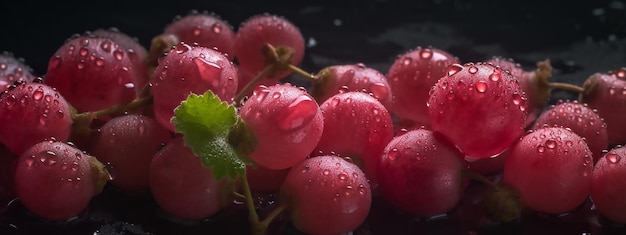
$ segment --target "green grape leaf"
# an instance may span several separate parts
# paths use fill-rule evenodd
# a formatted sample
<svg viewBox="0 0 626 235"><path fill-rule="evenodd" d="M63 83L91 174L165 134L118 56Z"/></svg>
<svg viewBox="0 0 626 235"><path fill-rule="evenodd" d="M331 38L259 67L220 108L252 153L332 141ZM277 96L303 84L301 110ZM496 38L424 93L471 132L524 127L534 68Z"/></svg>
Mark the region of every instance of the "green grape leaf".
<svg viewBox="0 0 626 235"><path fill-rule="evenodd" d="M229 133L232 127L242 122L236 111L234 106L221 101L213 92L208 91L202 95L190 94L174 111L175 115L171 120L175 127L176 131L182 134L186 145L190 147L196 155L200 157L204 166L211 168L216 179L220 179L226 176L233 179L239 176L245 175L246 169L246 161L241 157L237 153L229 142Z"/></svg>

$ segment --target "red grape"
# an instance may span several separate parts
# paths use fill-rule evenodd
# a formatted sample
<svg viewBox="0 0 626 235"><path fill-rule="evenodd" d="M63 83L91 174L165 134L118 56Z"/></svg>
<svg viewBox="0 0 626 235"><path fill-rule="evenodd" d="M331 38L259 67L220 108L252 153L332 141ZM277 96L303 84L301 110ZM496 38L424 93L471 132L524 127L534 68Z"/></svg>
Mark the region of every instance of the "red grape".
<svg viewBox="0 0 626 235"><path fill-rule="evenodd" d="M215 179L211 169L202 165L200 158L193 154L192 150L186 146L182 137L178 137L169 142L163 149L156 153L150 165L150 172L149 181L151 192L158 205L165 211L171 215L178 218L194 220L200 220L205 219L215 214L225 205L229 202L230 194L227 190L223 190L224 182Z"/></svg>
<svg viewBox="0 0 626 235"><path fill-rule="evenodd" d="M429 91L439 78L445 76L447 67L454 63L459 63L459 59L444 50L433 48L426 48L418 47L401 55L394 61L386 75L393 94L393 105L390 111L403 120L409 120L418 126L421 125L430 126L430 119L428 113L428 109L426 105L429 98Z"/></svg>
<svg viewBox="0 0 626 235"><path fill-rule="evenodd" d="M503 175L503 182L516 190L520 197L523 204L529 208L536 211L553 214L558 214L567 212L582 204L589 196L591 187L591 176L593 168L592 154L583 138L579 136L570 130L559 127L544 127L526 134L511 148L506 160Z"/></svg>
<svg viewBox="0 0 626 235"><path fill-rule="evenodd" d="M623 123L626 118L626 67L622 67L611 73L595 73L586 80L584 84L584 91L580 97L581 103L587 103L591 109L597 109L598 113L604 120L607 126L608 140L611 145L626 143L626 125Z"/></svg>
<svg viewBox="0 0 626 235"><path fill-rule="evenodd" d="M268 87L262 85L257 87L250 98L241 107L240 116L251 129L256 137L256 145L252 153L248 157L261 166L271 169L284 169L293 166L306 158L313 150L321 138L324 124L322 113L316 101L304 89L298 88L290 84L279 84Z"/></svg>
<svg viewBox="0 0 626 235"><path fill-rule="evenodd" d="M608 152L597 161L593 174L591 192L591 198L597 210L600 214L613 221L619 223L626 223L626 200L623 199L626 192L626 164L626 147L618 146Z"/></svg>
<svg viewBox="0 0 626 235"><path fill-rule="evenodd" d="M65 220L78 216L87 208L92 197L100 192L109 176L103 172L95 170L91 157L75 147L62 142L54 141L44 141L36 144L22 153L16 161L15 172L15 188L18 199L31 212L43 219L56 221Z"/></svg>
<svg viewBox="0 0 626 235"><path fill-rule="evenodd" d="M70 115L70 108L64 97L51 87L39 82L31 82L27 83L21 83L11 87L0 95L0 137L0 141L9 149L14 153L19 155L28 148L35 144L44 140L53 138L59 141L67 141L70 135L73 121Z"/></svg>
<svg viewBox="0 0 626 235"><path fill-rule="evenodd" d="M28 82L32 81L36 78L33 74L32 68L26 64L23 58L18 58L12 53L4 51L5 52L0 53L0 92L7 90L8 87L13 84L17 81L21 81Z"/></svg>
<svg viewBox="0 0 626 235"><path fill-rule="evenodd" d="M331 97L321 104L320 107L324 116L324 129L320 140L313 153L317 155L326 155L330 154L337 155L344 157L350 157L355 163L361 167L375 188L377 184L377 173L380 162L381 156L386 145L390 142L393 137L393 124L389 113L382 103L370 95L362 92L344 92Z"/></svg>
<svg viewBox="0 0 626 235"><path fill-rule="evenodd" d="M482 158L494 156L504 151L524 133L527 103L525 93L521 90L518 80L502 69L493 65L479 62L480 63L453 64L447 68L446 76L442 77L433 88L428 103L432 129L446 137L466 155L475 158Z"/></svg>
<svg viewBox="0 0 626 235"><path fill-rule="evenodd" d="M575 133L584 138L593 154L594 161L598 159L602 156L604 150L608 148L608 142L607 127L603 120L596 111L592 109L586 104L579 103L578 101L567 101L567 102L560 100L557 105L552 105L539 116L536 121L533 128L536 129L540 128L545 125L552 126L558 126L571 129Z"/></svg>
<svg viewBox="0 0 626 235"><path fill-rule="evenodd" d="M281 198L287 206L291 220L298 229L308 234L343 234L353 230L363 223L370 210L372 198L370 187L366 177L359 167L337 156L327 155L308 159L293 167L289 172L281 189Z"/></svg>
<svg viewBox="0 0 626 235"><path fill-rule="evenodd" d="M387 145L383 153L378 175L380 190L381 194L392 204L397 208L417 216L432 216L448 212L458 204L464 191L464 184L462 175L463 164L460 154L453 146L449 146L437 140L432 131L425 129L416 129L397 136Z"/></svg>
<svg viewBox="0 0 626 235"><path fill-rule="evenodd" d="M149 186L148 180L149 172L149 167L153 157L160 148L172 138L171 133L152 118L147 116L129 114L116 117L105 123L98 131L97 136L92 144L90 153L107 166L112 178L111 183L122 190L133 193L146 191Z"/></svg>
<svg viewBox="0 0 626 235"><path fill-rule="evenodd" d="M223 53L231 60L233 56L233 50L235 39L235 33L232 26L215 14L210 14L206 12L201 12L193 11L182 17L178 17L171 23L165 27L163 34L176 36L179 42L184 42L188 44L192 44L196 43L200 46L214 49Z"/></svg>
<svg viewBox="0 0 626 235"><path fill-rule="evenodd" d="M116 105L126 104L136 98L135 78L139 68L134 65L127 49L121 46L113 39L97 37L89 33L81 35L74 35L61 46L50 59L44 82L48 85L57 89L74 108L79 112L94 111L109 108Z"/></svg>
<svg viewBox="0 0 626 235"><path fill-rule="evenodd" d="M351 64L335 65L324 68L318 72L317 77L311 88L311 94L315 97L317 101L321 103L337 93L349 91L362 91L371 94L389 109L391 106L391 100L392 94L386 76L375 69L368 67L361 63L356 64Z"/></svg>
<svg viewBox="0 0 626 235"><path fill-rule="evenodd" d="M262 48L268 43L276 48L280 46L291 48L294 53L290 63L297 66L302 62L305 48L304 39L298 28L285 18L280 16L265 14L252 16L244 21L239 27L236 34L234 49L235 56L239 64L239 68L255 75L262 71L266 67L265 58L262 52ZM279 79L287 76L292 72L289 70L284 70L278 73L266 77L272 79Z"/></svg>
<svg viewBox="0 0 626 235"><path fill-rule="evenodd" d="M174 110L190 93L199 94L203 94L209 89L223 101L227 102L231 102L235 95L238 80L237 69L233 63L220 52L209 48L198 46L194 46L181 42L171 49L160 61L154 72L152 83L152 93L154 100L153 104L155 117L159 123L171 131L175 131L174 125L169 121L174 115Z"/></svg>

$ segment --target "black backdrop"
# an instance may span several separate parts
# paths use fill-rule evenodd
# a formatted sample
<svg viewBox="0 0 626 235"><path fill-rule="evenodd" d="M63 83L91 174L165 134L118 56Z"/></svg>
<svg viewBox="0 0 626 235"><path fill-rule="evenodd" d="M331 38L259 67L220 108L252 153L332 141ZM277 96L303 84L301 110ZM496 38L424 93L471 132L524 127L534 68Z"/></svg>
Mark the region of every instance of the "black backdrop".
<svg viewBox="0 0 626 235"><path fill-rule="evenodd" d="M527 69L531 69L537 61L550 58L555 69L553 81L569 82L579 85L592 73L609 71L626 64L626 0L573 2L544 0L508 1L479 0L475 1L450 0L404 1L381 0L377 1L257 1L251 2L229 1L135 1L131 0L77 1L52 2L11 1L0 4L0 51L9 51L22 58L32 67L37 75L44 75L49 58L71 34L99 28L117 27L123 32L137 38L147 48L152 37L158 34L177 15L183 15L192 10L215 12L235 27L252 15L266 12L284 16L300 28L308 43L303 69L313 72L332 64L362 62L385 73L396 56L418 46L431 46L446 50L466 62L483 60L495 55L513 58ZM0 234L40 234L44 232L57 232L63 234L93 234L96 230L101 234L208 234L212 231L241 233L246 231L245 218L238 222L216 219L214 223L185 225L154 216L154 203L148 199L129 199L113 191L96 198L86 218L67 224L49 224L38 222L14 207L0 213ZM423 227L410 220L391 221L367 223L359 234L376 234L425 232L429 234L473 234L480 230L457 228L455 221L433 222ZM479 231L483 233L538 234L560 233L579 234L591 231L589 226L577 220L553 223L548 220L539 220L512 228ZM571 93L556 91L553 99L572 97ZM298 82L299 78L291 76L291 81Z"/></svg>

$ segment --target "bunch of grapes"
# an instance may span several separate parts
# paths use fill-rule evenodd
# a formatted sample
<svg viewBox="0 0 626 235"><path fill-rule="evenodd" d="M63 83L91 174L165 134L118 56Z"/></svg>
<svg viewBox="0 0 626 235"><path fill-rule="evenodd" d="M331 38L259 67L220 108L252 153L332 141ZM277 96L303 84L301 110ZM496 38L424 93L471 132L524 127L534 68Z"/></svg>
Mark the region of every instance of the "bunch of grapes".
<svg viewBox="0 0 626 235"><path fill-rule="evenodd" d="M391 211L404 217L427 221L448 216L471 223L474 228L526 220L529 214L548 218L564 216L590 204L601 217L616 224L626 223L626 159L626 130L622 124L626 117L626 67L591 75L582 87L549 81L552 75L549 60L537 62L537 70L525 71L512 60L495 56L481 61L465 61L441 49L420 45L397 57L388 71L379 71L362 63L331 65L312 74L299 68L305 53L304 37L297 26L282 16L267 13L250 17L237 28L215 15L195 11L165 26L162 34L155 35L148 49L118 29L97 29L72 36L51 55L45 76L35 76L27 64L10 53L0 54L0 195L24 207L30 217L46 222L61 223L88 217L93 198L104 190L115 190L130 198L149 197L160 212L177 223L207 223L210 219L245 211L245 219L235 216L253 234L265 234L294 229L305 234L342 234L368 230L365 225ZM558 88L579 92L579 99L559 101L549 107L550 91ZM305 77L311 84L302 88L283 80L290 75ZM480 192L470 191L477 182L484 186ZM376 210L378 204L388 205L388 211ZM468 197L478 202L467 208Z"/></svg>

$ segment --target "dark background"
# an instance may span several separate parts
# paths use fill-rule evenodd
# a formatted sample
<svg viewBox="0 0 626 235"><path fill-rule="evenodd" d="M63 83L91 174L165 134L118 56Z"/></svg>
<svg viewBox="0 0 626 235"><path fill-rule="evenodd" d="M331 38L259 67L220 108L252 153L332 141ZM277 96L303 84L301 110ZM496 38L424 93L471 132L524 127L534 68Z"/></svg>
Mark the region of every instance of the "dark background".
<svg viewBox="0 0 626 235"><path fill-rule="evenodd" d="M9 51L22 58L33 68L36 75L44 76L49 58L72 34L100 28L116 27L126 34L135 37L148 49L151 38L162 32L163 28L177 15L183 15L193 10L214 12L236 27L248 17L265 12L284 16L298 26L309 44L302 67L311 73L333 64L361 62L385 73L397 55L419 46L431 46L448 51L464 62L485 60L492 56L512 57L529 71L539 60L550 59L555 69L552 80L581 85L588 76L596 72L607 72L626 65L626 0L570 2L565 1L535 0L520 1L456 0L395 1L388 0L370 1L257 1L251 2L229 1L110 1L75 1L51 2L11 1L0 4L0 51ZM216 218L201 224L172 221L160 214L149 197L130 198L112 190L105 190L104 194L95 198L90 209L80 220L59 224L49 224L36 220L22 210L19 204L13 204L0 212L0 234L41 234L45 232L64 234L213 234L245 233L247 222L239 210L227 211ZM583 208L580 212L560 218L534 218L513 226L477 228L454 219L444 219L424 222L395 214L383 205L374 207L376 213L354 234L397 234L401 233L450 234L584 234L590 231L594 234L609 233L620 227L603 226ZM573 97L571 93L556 90L553 94L553 99ZM278 230L286 234L296 233L287 226ZM292 74L291 81L302 81ZM465 203L471 206L473 202L470 197ZM233 221L231 217L241 217Z"/></svg>

